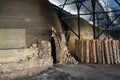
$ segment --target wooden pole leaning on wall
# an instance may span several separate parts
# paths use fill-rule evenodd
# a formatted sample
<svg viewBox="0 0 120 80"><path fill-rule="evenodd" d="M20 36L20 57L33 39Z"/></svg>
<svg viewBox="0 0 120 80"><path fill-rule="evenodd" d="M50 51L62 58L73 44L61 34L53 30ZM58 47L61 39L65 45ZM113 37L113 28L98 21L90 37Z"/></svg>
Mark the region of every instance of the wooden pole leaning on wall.
<svg viewBox="0 0 120 80"><path fill-rule="evenodd" d="M117 40L115 40L116 50L117 63L119 63L120 61L119 48L118 49L119 43L119 41Z"/></svg>
<svg viewBox="0 0 120 80"><path fill-rule="evenodd" d="M84 52L83 47L84 47L83 40L82 39L78 40L76 38L75 42L75 46L76 54L75 54L77 58L80 62L84 62L84 55L83 50Z"/></svg>
<svg viewBox="0 0 120 80"><path fill-rule="evenodd" d="M102 64L105 64L105 49L104 44L104 40L101 40L101 54L102 60Z"/></svg>
<svg viewBox="0 0 120 80"><path fill-rule="evenodd" d="M89 60L89 40L86 40L85 43L86 49L85 53L86 51L86 57L85 55L86 60L86 64L87 63L91 62Z"/></svg>
<svg viewBox="0 0 120 80"><path fill-rule="evenodd" d="M110 59L110 63L113 64L114 64L113 56L112 45L111 44L112 40L110 39L109 38L108 43L109 53Z"/></svg>
<svg viewBox="0 0 120 80"><path fill-rule="evenodd" d="M83 45L84 41L83 40L79 40L81 41L81 62L84 62L84 43Z"/></svg>
<svg viewBox="0 0 120 80"><path fill-rule="evenodd" d="M119 57L119 61L118 61L120 64L120 40L118 40L118 45Z"/></svg>
<svg viewBox="0 0 120 80"><path fill-rule="evenodd" d="M92 40L92 45L91 43L92 47L92 63L97 63L96 53L95 40Z"/></svg>
<svg viewBox="0 0 120 80"><path fill-rule="evenodd" d="M86 64L86 40L83 40L83 55L84 61Z"/></svg>
<svg viewBox="0 0 120 80"><path fill-rule="evenodd" d="M116 53L115 40L112 40L112 43L113 55L114 64L117 64L117 60Z"/></svg>
<svg viewBox="0 0 120 80"><path fill-rule="evenodd" d="M97 61L98 64L102 64L102 60L101 47L101 40L96 40L96 49Z"/></svg>
<svg viewBox="0 0 120 80"><path fill-rule="evenodd" d="M80 59L79 56L80 58L79 53L79 47L77 47L81 44L77 43L80 41L76 39L75 40L75 56L79 62L80 60Z"/></svg>
<svg viewBox="0 0 120 80"><path fill-rule="evenodd" d="M118 40L118 45L119 57L119 64L120 62L120 40Z"/></svg>
<svg viewBox="0 0 120 80"><path fill-rule="evenodd" d="M89 63L92 63L92 40L89 40Z"/></svg>
<svg viewBox="0 0 120 80"><path fill-rule="evenodd" d="M105 48L105 60L107 64L110 64L110 59L108 46L108 40L104 40Z"/></svg>

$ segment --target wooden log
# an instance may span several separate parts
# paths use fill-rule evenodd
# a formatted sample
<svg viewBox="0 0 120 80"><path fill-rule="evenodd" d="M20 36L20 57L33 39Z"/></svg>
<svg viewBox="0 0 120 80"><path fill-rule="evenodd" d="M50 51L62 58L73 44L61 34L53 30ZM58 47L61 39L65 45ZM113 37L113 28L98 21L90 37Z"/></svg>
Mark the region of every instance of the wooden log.
<svg viewBox="0 0 120 80"><path fill-rule="evenodd" d="M113 52L112 54L113 51L112 50L111 39L108 41L108 44L109 48L108 46L109 50L110 62L112 64L114 64L113 57Z"/></svg>
<svg viewBox="0 0 120 80"><path fill-rule="evenodd" d="M118 41L119 43L118 49L119 51L119 59L120 57L120 40ZM119 62L120 64L120 59Z"/></svg>
<svg viewBox="0 0 120 80"><path fill-rule="evenodd" d="M101 49L102 51L101 46L101 40L99 40L99 54L100 58L99 56L100 62L101 65L102 63L102 56Z"/></svg>
<svg viewBox="0 0 120 80"><path fill-rule="evenodd" d="M120 50L120 39L118 42L118 47Z"/></svg>
<svg viewBox="0 0 120 80"><path fill-rule="evenodd" d="M116 52L117 62L118 64L120 60L119 55L119 49L118 46L119 46L118 42L119 44L118 40L115 40L116 48Z"/></svg>
<svg viewBox="0 0 120 80"><path fill-rule="evenodd" d="M95 40L92 40L92 61L93 63L97 63L96 54L96 49L95 44Z"/></svg>
<svg viewBox="0 0 120 80"><path fill-rule="evenodd" d="M101 52L101 40L96 40L96 47L97 59L98 64L102 64L102 58L101 55L102 57Z"/></svg>
<svg viewBox="0 0 120 80"><path fill-rule="evenodd" d="M92 63L92 40L90 40L89 43L89 62Z"/></svg>
<svg viewBox="0 0 120 80"><path fill-rule="evenodd" d="M102 64L105 64L105 49L104 44L104 40L101 40L101 54L102 60Z"/></svg>
<svg viewBox="0 0 120 80"><path fill-rule="evenodd" d="M105 48L105 60L107 64L110 64L110 59L108 46L108 40L104 40Z"/></svg>
<svg viewBox="0 0 120 80"><path fill-rule="evenodd" d="M81 62L84 62L84 51L83 53L84 47L84 43L83 45L84 41L82 39L81 41Z"/></svg>
<svg viewBox="0 0 120 80"><path fill-rule="evenodd" d="M78 40L76 38L75 43L75 57L79 62L80 60L79 53L81 50L80 51L78 46L80 45Z"/></svg>
<svg viewBox="0 0 120 80"><path fill-rule="evenodd" d="M119 45L120 47L119 42L118 40L118 45L117 49L118 53L118 63L120 63L120 50Z"/></svg>
<svg viewBox="0 0 120 80"><path fill-rule="evenodd" d="M98 40L96 40L95 43L96 51L96 55L97 63L99 63L99 48L98 43L99 45Z"/></svg>
<svg viewBox="0 0 120 80"><path fill-rule="evenodd" d="M86 40L83 40L83 53L84 61L86 64Z"/></svg>
<svg viewBox="0 0 120 80"><path fill-rule="evenodd" d="M86 63L89 63L89 40L86 40Z"/></svg>
<svg viewBox="0 0 120 80"><path fill-rule="evenodd" d="M115 46L115 40L112 40L112 44L113 54L113 59L115 64L117 64L117 60L116 53L116 46L115 48L116 44Z"/></svg>

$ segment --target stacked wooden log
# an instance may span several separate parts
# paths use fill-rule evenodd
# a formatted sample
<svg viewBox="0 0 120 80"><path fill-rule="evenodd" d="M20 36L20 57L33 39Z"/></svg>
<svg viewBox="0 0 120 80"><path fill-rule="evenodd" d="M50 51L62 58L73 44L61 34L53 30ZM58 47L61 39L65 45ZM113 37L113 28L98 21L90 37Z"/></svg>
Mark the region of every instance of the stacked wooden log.
<svg viewBox="0 0 120 80"><path fill-rule="evenodd" d="M76 54L74 54L78 57L76 57L80 62L87 63L91 63L106 64L116 64L120 63L120 54L119 50L120 46L120 41L116 40L106 39L108 40L76 40L75 42L76 50Z"/></svg>

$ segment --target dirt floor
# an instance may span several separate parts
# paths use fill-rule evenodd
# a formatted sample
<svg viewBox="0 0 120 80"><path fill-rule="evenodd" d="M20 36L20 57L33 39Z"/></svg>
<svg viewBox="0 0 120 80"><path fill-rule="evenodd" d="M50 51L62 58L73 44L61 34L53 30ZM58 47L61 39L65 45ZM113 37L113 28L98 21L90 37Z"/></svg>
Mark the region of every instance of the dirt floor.
<svg viewBox="0 0 120 80"><path fill-rule="evenodd" d="M50 68L48 68L48 69L41 72L30 77L27 77L15 79L13 80L120 80L120 64L116 65L106 65L90 64L81 64L77 65L54 65L54 67Z"/></svg>

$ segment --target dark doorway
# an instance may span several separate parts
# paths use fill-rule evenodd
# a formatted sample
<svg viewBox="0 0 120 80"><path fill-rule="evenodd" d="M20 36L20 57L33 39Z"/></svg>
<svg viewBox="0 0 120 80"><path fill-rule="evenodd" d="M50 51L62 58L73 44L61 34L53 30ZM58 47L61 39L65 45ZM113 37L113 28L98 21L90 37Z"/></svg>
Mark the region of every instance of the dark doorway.
<svg viewBox="0 0 120 80"><path fill-rule="evenodd" d="M51 51L51 55L53 59L53 62L54 64L57 63L56 53L56 49L54 37L52 37L51 40L51 49L52 47Z"/></svg>

